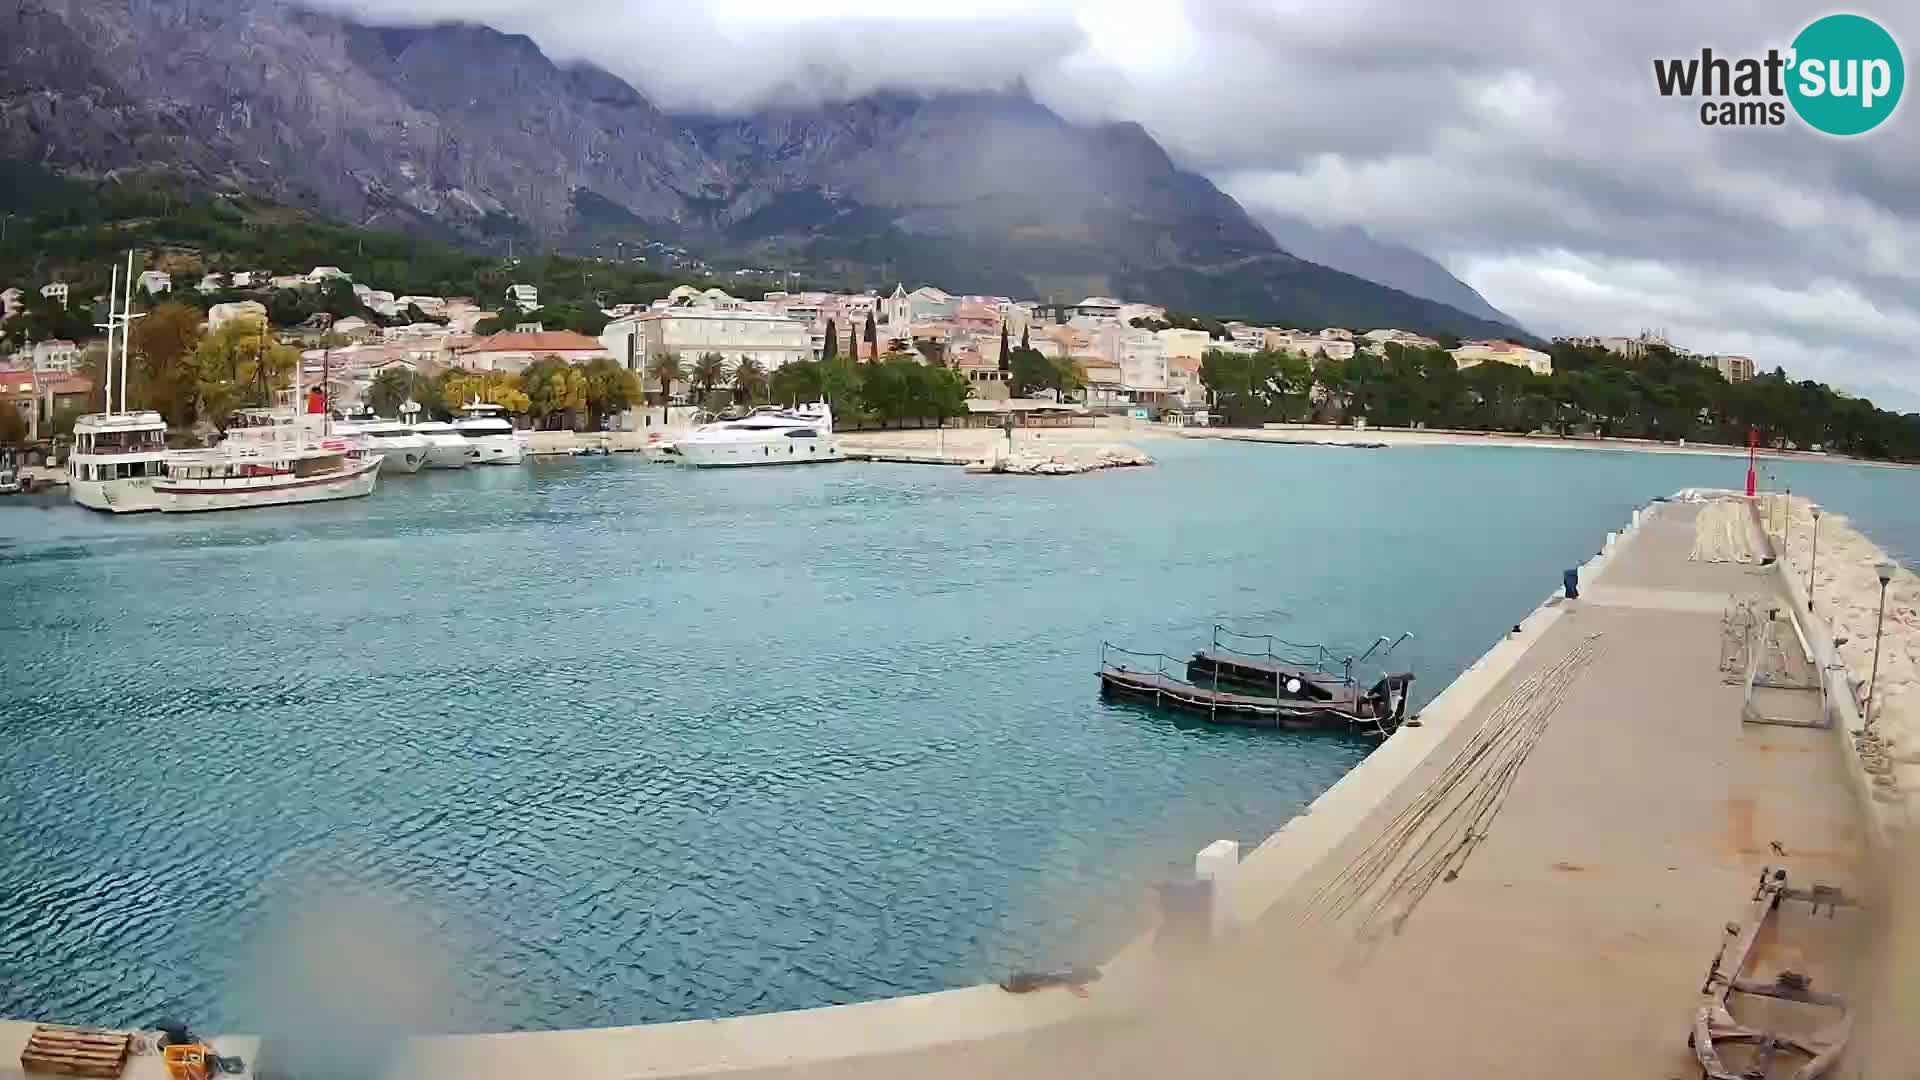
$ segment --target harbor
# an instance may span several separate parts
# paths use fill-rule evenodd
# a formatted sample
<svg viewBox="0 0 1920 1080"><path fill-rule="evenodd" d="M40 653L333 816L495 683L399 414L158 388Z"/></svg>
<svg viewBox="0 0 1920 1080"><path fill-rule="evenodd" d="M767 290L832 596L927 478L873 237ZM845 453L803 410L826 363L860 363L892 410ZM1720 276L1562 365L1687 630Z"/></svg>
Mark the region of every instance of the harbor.
<svg viewBox="0 0 1920 1080"><path fill-rule="evenodd" d="M948 484L965 484L957 469L885 470L852 463L833 470L682 474L627 458L421 475L405 510L376 498L300 510L263 510L216 526L257 551L227 601L241 605L269 580L300 600L254 633L295 634L322 647L313 660L337 667L349 641L360 673L337 688L309 691L312 703L276 702L269 717L304 733L301 754L329 761L331 776L352 794L345 806L378 792L392 805L341 825L372 836L446 835L435 821L565 823L554 802L516 791L514 779L501 795L513 816L475 814L468 782L413 762L418 795L396 798L378 774L362 773L344 755L369 733L408 731L424 755L444 753L452 729L432 718L432 703L458 696L488 668L549 694L576 678L615 680L637 667L644 685L669 686L658 647L617 648L593 659L582 641L610 640L616 626L632 625L611 599L563 590L513 620L532 629L509 641L469 631L504 624L475 606L462 581L464 566L517 563L534 569L561 557L586 564L637 543L675 574L617 580L627 601L710 648L772 648L766 635L711 621L749 598L721 587L770 548L720 540L729 521L776 495L793 526L807 536L825 520L848 532L836 558L891 565L918 543L969 551L1011 525L1052 537L1026 557L1037 561L977 599L1007 605L1020 591L1064 586L1051 594L1061 621L1028 627L1018 692L980 696L986 669L1009 675L1004 653L956 654L950 637L974 617L956 600L982 581L961 558L914 590L882 586L859 610L801 577L771 594L776 605L803 602L816 620L903 618L891 627L858 620L852 641L832 654L857 669L891 670L885 653L856 643L878 636L951 670L912 687L889 687L886 679L855 688L809 689L805 714L841 740L877 723L854 747L791 742L804 728L765 731L743 744L761 776L786 791L694 797L733 807L709 820L742 841L779 828L799 837L801 858L777 858L766 870L833 892L836 907L867 894L862 878L877 884L900 872L870 861L862 843L828 842L809 822L844 795L849 778L886 766L912 806L940 803L937 760L960 755L954 775L1005 767L1005 753L981 758L969 746L999 722L1021 726L1037 701L1054 717L1018 787L963 785L985 807L953 816L882 815L883 827L909 830L915 877L954 859L946 838L957 824L994 852L990 860L959 859L913 903L888 910L926 912L907 937L864 935L867 920L851 912L832 924L850 943L899 940L918 951L966 926L951 905L996 865L1018 864L1027 822L1046 820L1050 883L1078 880L1069 904L1035 904L1000 891L995 909L1022 911L1027 945L986 963L954 955L945 978L926 961L939 954L919 951L900 972L921 972L809 1003L804 991L787 997L793 1006L867 1003L710 1022L624 1026L621 1015L659 1006L584 1011L549 1008L542 1019L488 1005L500 964L525 965L535 954L497 946L468 947L450 986L464 1016L455 1031L593 1027L414 1043L399 1075L508 1075L563 1059L580 1076L798 1070L797 1075L888 1075L910 1054L912 1069L945 1076L1052 1064L1093 1075L1136 1075L1135 1062L1168 1067L1190 1023L1228 1053L1223 1026L1248 1027L1233 1002L1287 1001L1287 1052L1322 1065L1357 1058L1389 1068L1412 1061L1388 1061L1390 1048L1355 1045L1350 1019L1396 980L1438 998L1467 956L1476 971L1472 1003L1433 1008L1431 1033L1444 1023L1477 1033L1488 1012L1522 1016L1563 1040L1595 1015L1636 1034L1616 1063L1685 1064L1685 1033L1721 925L1738 920L1761 868L1782 863L1798 887L1820 883L1867 895L1869 883L1858 873L1872 842L1861 827L1837 731L1742 724L1742 691L1715 666L1728 593L1783 589L1773 568L1755 562L1703 563L1686 558L1696 541L1689 503L1644 508L1636 528L1634 490L1683 488L1668 471L1684 460L1597 458L1580 482L1598 507L1541 521L1528 543L1474 554L1475 545L1436 541L1424 580L1414 575L1379 580L1376 592L1359 571L1343 575L1344 604L1329 604L1290 575L1269 578L1271 594L1249 604L1235 580L1298 553L1356 548L1381 532L1367 524L1337 540L1295 526L1216 534L1207 565L1239 569L1155 573L1122 557L1075 570L1075 556L1140 543L1138 522L1108 512L1114 492L1095 485L1008 487L997 513L919 521L890 512L862 527L833 508L940 504ZM1087 676L1102 632L1139 646L1219 654L1205 620L1187 612L1234 613L1241 629L1309 628L1346 645L1332 652L1337 673L1343 658L1363 656L1376 631L1407 612L1418 726L1403 726L1372 749L1325 733L1184 725L1172 712L1099 700ZM1342 940L1370 921L1369 963L1357 977L1341 954L1327 950L1328 888L1486 729L1493 718L1533 734L1506 744L1513 782L1455 880L1428 885L1410 916L1380 938L1380 920L1393 922L1412 893L1388 886L1404 876L1390 863L1373 874L1374 890L1345 904ZM1150 963L1152 914L1122 898L1165 874L1165 868L1225 837L1250 853L1221 876L1216 896L1245 963L1208 969L1203 986L1168 982ZM703 725L739 732L732 705L714 698L688 699L684 687L660 710L610 699L582 701L577 720L548 710L535 722L575 760L520 765L538 787L594 793L632 767L618 764L629 752L596 747L593 722L641 723L679 761L693 761L698 741L688 741ZM500 929L503 944L531 933L586 943L605 939L637 911L701 909L710 900L675 887L680 874L712 873L688 865L636 883L631 871L587 875L573 862L545 866L537 877L510 870L511 861L482 864L528 902L569 914L539 928ZM296 521L391 560L426 526L441 538L443 573L407 561L420 578L395 596L408 618L388 624L352 623L305 572L274 552L317 550L292 530ZM1117 474L1136 499L1185 492L1193 521L1244 519L1249 510L1240 497L1242 469L1282 470L1267 480L1297 494L1328 481L1315 477L1317 453L1284 462L1258 446L1244 450L1204 443L1157 448L1162 468ZM235 867L222 887L198 898L209 919L257 921L306 865L375 866L385 844L282 835L288 850L306 853L277 869L269 853L202 854ZM1484 520L1497 507L1486 470L1502 471L1515 485L1538 463L1525 454L1444 451L1412 460L1433 505L1401 504L1395 511L1434 520ZM155 954L122 951L93 994L150 986L171 1002L205 994L218 984L208 976L180 982L183 967L163 960L173 949L214 971L246 970L244 954L206 964L207 951L232 948L180 921ZM273 792L293 823L337 802L270 779L294 764L279 753L228 766L237 779L208 791L214 804L250 799L256 785ZM1577 966L1597 933L1616 971L1607 990L1573 984L1564 998L1571 1010L1515 1001L1491 1008L1527 980ZM1086 790L1033 782L1083 755L1106 775L1122 771L1141 813L1131 816L1110 800L1088 803ZM1065 964L1107 961L1083 997L1058 988L1013 995L985 979ZM66 565L32 556L81 543L103 557L106 532L18 540L10 564L16 588ZM248 694L229 678L156 717L197 717L196 726L228 714ZM902 756L924 707L898 695L949 702L937 715L964 718L959 728L931 736L936 757ZM391 590L377 561L325 562L329 589L362 594ZM533 901L543 881L654 892L612 908L569 902L572 891ZM158 997L123 1013L88 1013L80 1003L11 1014L93 1022L150 1020L166 1008ZM1569 552L1603 550L1580 569L1581 596L1550 601L1509 627L1561 574ZM383 705L351 732L315 722L313 711L371 695ZM650 527L650 515L618 525L604 511L613 490L673 521L671 531ZM609 967L601 984L638 1002L673 989L670 975L626 983ZM151 765L162 776L180 760L205 757L207 738L172 724L179 745ZM773 930L761 905L724 905L696 917ZM260 1031L210 999L191 1009L212 1030ZM1100 933L1074 927L1090 895L1098 907L1136 911ZM1509 925L1550 943L1536 957L1501 958ZM138 546L171 545L166 536L188 522L112 543L118 559L139 558ZM736 702L781 700L775 682L747 678L730 689ZM457 661L397 634L429 628L469 655ZM72 731L65 706L43 712L33 746ZM485 910L435 887L464 925L484 926ZM1809 967L1815 989L1841 992L1847 967ZM782 887L767 881L729 877L731 896L777 894ZM59 969L32 976L36 1002L60 997ZM843 886L827 886L808 851L830 852ZM655 949L579 955L573 963L623 963ZM510 753L515 737L482 725L481 744ZM543 864L580 844L545 832ZM50 799L72 790L60 766L41 778ZM1407 851L1446 850L1448 837L1408 836ZM218 536L193 523L194 543L217 545L196 558L220 559ZM706 1000L693 1015L757 1011ZM554 970L518 986L565 986L567 975ZM693 726L658 727L652 716L705 717ZM723 952L694 963L704 970L728 971ZM1723 464L1682 470L1697 480L1725 472ZM803 661L772 652L767 665L777 672ZM59 811L36 799L25 811L34 820ZM214 720L221 741L253 738ZM555 551L547 538L555 527L573 538ZM510 845L503 858L528 857L541 849ZM910 605L921 588L949 600ZM1425 580L1417 603L1408 603L1408 581ZM1121 865L1145 861L1162 869L1147 875ZM1310 605L1311 623L1279 610ZM697 566L695 552L714 551L718 564ZM775 766L799 753L808 771ZM837 818L836 828L862 834L858 821ZM228 610L221 601L201 615L216 621ZM649 821L691 822L648 809ZM1455 797L1483 788L1465 776ZM1353 568L1369 565L1368 552L1353 549ZM570 656L572 670L555 669L552 656ZM1440 802L1427 819L1445 818L1451 804ZM833 937L811 938L832 957ZM853 954L832 963L858 971ZM12 653L34 671L31 651Z"/></svg>
<svg viewBox="0 0 1920 1080"><path fill-rule="evenodd" d="M1855 897L1872 896L1874 845L1843 754L1844 725L1791 729L1742 721L1741 688L1723 681L1717 660L1720 616L1728 593L1790 598L1783 575L1688 559L1700 506L1676 503L1649 508L1582 568L1579 598L1552 597L1425 708L1423 727L1403 729L1274 836L1216 870L1217 935L1234 946L1170 967L1150 939L1120 953L1084 997L1055 990L1022 997L991 986L835 1009L697 1024L429 1039L402 1049L390 1076L521 1076L545 1066L574 1075L957 1076L1037 1069L1116 1077L1160 1075L1196 1058L1226 1075L1258 1075L1280 1050L1314 1074L1417 1068L1447 1076L1563 1067L1569 1044L1583 1047L1582 1067L1600 1075L1684 1075L1699 1068L1688 1043L1702 999L1765 992L1783 969L1826 1001L1866 1001L1874 986ZM1719 974L1728 932L1757 933L1773 905L1766 883L1789 869L1802 886L1757 953L1746 936L1736 955L1755 969ZM1364 1037L1370 1003L1415 997L1425 1006L1398 1018L1399 1039ZM1826 915L1807 905L1833 896L1847 909ZM1604 976L1595 973L1595 943L1604 943ZM1721 1048L1738 1061L1738 1039Z"/></svg>

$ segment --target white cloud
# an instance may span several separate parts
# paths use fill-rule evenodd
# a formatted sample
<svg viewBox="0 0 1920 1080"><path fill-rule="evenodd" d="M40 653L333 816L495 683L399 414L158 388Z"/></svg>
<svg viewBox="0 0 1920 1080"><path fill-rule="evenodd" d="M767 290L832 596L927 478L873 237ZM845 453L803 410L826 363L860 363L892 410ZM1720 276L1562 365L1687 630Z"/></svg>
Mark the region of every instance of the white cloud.
<svg viewBox="0 0 1920 1080"><path fill-rule="evenodd" d="M1138 120L1185 166L1204 172L1246 204L1410 243L1464 276L1493 303L1541 331L1616 333L1663 324L1694 349L1741 341L1762 365L1920 398L1904 334L1920 263L1920 113L1907 104L1882 132L1857 140L1828 139L1799 126L1730 130L1702 127L1695 104L1658 96L1651 60L1715 50L1739 56L1786 44L1818 12L1795 0L1667 6L1655 20L1632 5L1605 7L1573 0L1480 0L1466 7L1409 0L993 0L975 4L902 5L891 0L718 0L704 5L652 0L319 0L381 22L461 17L530 35L557 58L590 60L626 78L666 109L725 110L862 95L877 89L995 89L1023 77L1039 100L1078 122ZM1920 8L1875 11L1899 41L1920 42Z"/></svg>

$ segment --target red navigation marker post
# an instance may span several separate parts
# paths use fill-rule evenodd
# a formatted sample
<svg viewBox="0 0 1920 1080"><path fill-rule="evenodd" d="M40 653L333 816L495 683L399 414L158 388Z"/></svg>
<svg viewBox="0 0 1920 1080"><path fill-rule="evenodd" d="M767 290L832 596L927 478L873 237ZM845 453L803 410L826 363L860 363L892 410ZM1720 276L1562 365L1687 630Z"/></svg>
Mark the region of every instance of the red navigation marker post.
<svg viewBox="0 0 1920 1080"><path fill-rule="evenodd" d="M1756 482L1755 455L1758 438L1757 427L1749 426L1749 467L1746 478L1746 496L1751 497L1756 495Z"/></svg>

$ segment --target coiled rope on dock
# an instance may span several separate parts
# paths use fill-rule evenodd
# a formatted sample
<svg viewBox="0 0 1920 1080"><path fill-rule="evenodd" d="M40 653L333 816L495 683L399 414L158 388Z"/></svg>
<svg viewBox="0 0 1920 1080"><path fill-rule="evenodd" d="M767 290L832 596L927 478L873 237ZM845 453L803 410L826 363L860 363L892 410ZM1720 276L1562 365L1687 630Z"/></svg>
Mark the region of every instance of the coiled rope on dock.
<svg viewBox="0 0 1920 1080"><path fill-rule="evenodd" d="M1524 763L1576 681L1599 653L1599 634L1588 635L1562 658L1526 677L1486 718L1440 773L1339 874L1319 888L1306 905L1303 922L1337 921L1359 913L1359 935L1370 938L1387 929L1396 933L1434 884L1454 878L1490 829Z"/></svg>

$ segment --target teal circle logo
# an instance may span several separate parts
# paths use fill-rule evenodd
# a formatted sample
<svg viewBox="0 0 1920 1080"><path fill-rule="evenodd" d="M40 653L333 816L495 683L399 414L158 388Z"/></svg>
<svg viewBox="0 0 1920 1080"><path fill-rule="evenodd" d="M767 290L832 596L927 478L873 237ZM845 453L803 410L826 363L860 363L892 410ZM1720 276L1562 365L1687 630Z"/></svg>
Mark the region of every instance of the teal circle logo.
<svg viewBox="0 0 1920 1080"><path fill-rule="evenodd" d="M1855 136L1874 129L1895 111L1904 87L1904 63L1897 44L1889 33L1873 20L1853 14L1835 14L1818 19L1802 30L1792 43L1793 59L1787 94L1796 112L1807 124L1828 135Z"/></svg>

